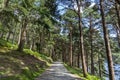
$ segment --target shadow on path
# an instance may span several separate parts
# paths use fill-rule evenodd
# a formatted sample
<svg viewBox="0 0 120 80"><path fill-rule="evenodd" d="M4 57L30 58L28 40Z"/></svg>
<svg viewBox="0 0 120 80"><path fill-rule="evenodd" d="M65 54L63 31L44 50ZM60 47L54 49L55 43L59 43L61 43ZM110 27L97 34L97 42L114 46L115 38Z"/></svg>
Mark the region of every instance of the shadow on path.
<svg viewBox="0 0 120 80"><path fill-rule="evenodd" d="M69 72L64 66L62 62L54 62L51 66L51 67L46 70L43 74L36 79L37 80L83 80L74 75Z"/></svg>

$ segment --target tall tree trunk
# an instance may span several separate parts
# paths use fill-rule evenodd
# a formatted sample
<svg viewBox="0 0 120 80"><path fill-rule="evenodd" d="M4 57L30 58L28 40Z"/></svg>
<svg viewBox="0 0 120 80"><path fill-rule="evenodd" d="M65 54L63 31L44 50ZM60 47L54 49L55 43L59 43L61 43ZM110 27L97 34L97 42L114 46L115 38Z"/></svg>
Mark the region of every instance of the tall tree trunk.
<svg viewBox="0 0 120 80"><path fill-rule="evenodd" d="M91 56L90 54L91 60L91 74L95 75L94 74L94 63L93 56L94 58L93 51L93 43L92 45L93 41L93 33L92 29L93 31L92 24L91 13L90 16L90 26L89 30L90 42L90 49L91 47L90 52Z"/></svg>
<svg viewBox="0 0 120 80"><path fill-rule="evenodd" d="M88 55L89 57L87 49L85 47L85 51L86 61L87 73L89 70L89 58Z"/></svg>
<svg viewBox="0 0 120 80"><path fill-rule="evenodd" d="M118 45L120 48L120 31L117 30L117 35L118 41Z"/></svg>
<svg viewBox="0 0 120 80"><path fill-rule="evenodd" d="M10 41L9 40L11 34L11 31L9 31L7 36L6 41Z"/></svg>
<svg viewBox="0 0 120 80"><path fill-rule="evenodd" d="M13 32L12 35L13 36L12 39L12 44L14 44L17 31L16 32L18 23L16 21L15 26L15 28L11 31ZM17 36L18 36L18 35L17 34Z"/></svg>
<svg viewBox="0 0 120 80"><path fill-rule="evenodd" d="M108 31L106 27L105 18L104 9L103 4L104 6L103 1L105 0L100 0L100 8L102 20L102 23L104 35L105 45L107 57L108 64L109 74L109 79L111 80L115 80L114 73L113 63L111 50L109 40Z"/></svg>
<svg viewBox="0 0 120 80"><path fill-rule="evenodd" d="M117 33L118 45L120 48L120 28L116 22L115 26L116 32Z"/></svg>
<svg viewBox="0 0 120 80"><path fill-rule="evenodd" d="M80 14L81 9L80 11L81 3L79 0L76 0L78 9L78 18L79 18L78 22L80 35L79 34L80 38L80 49L82 62L82 68L84 77L87 77L87 70L85 58L84 50L84 46L83 37L82 28L82 24L81 20L82 22L81 17L81 12Z"/></svg>
<svg viewBox="0 0 120 80"><path fill-rule="evenodd" d="M116 29L118 29L117 31L118 43L120 48L120 6L117 1L118 0L115 0L115 4L116 12L118 20L118 24Z"/></svg>
<svg viewBox="0 0 120 80"><path fill-rule="evenodd" d="M99 77L102 78L101 67L101 58L99 52L98 54L98 59L99 71Z"/></svg>
<svg viewBox="0 0 120 80"><path fill-rule="evenodd" d="M76 67L76 54L74 54L75 47L73 43L72 45L72 66L75 67Z"/></svg>
<svg viewBox="0 0 120 80"><path fill-rule="evenodd" d="M65 44L65 50L64 59L67 64L68 59L67 56L67 50L68 52L67 48L67 44L65 42L66 46Z"/></svg>
<svg viewBox="0 0 120 80"><path fill-rule="evenodd" d="M22 24L21 32L20 41L19 46L18 44L18 49L16 50L20 51L23 51L24 46L26 38L26 33L27 23L27 19L25 19Z"/></svg>
<svg viewBox="0 0 120 80"><path fill-rule="evenodd" d="M8 7L9 1L11 0L4 0L4 7Z"/></svg>
<svg viewBox="0 0 120 80"><path fill-rule="evenodd" d="M30 47L30 50L34 50L35 41L36 40L32 39Z"/></svg>
<svg viewBox="0 0 120 80"><path fill-rule="evenodd" d="M42 30L40 40L40 52L43 52L44 45L45 39L44 38L45 28L42 28Z"/></svg>
<svg viewBox="0 0 120 80"><path fill-rule="evenodd" d="M13 32L12 44L14 44L15 40L16 28L15 28ZM17 27L17 22L16 25Z"/></svg>
<svg viewBox="0 0 120 80"><path fill-rule="evenodd" d="M78 54L77 58L78 56L77 61L77 67L80 68L80 52L78 52Z"/></svg>
<svg viewBox="0 0 120 80"><path fill-rule="evenodd" d="M0 38L2 39L4 35L4 30L2 33L1 31Z"/></svg>
<svg viewBox="0 0 120 80"><path fill-rule="evenodd" d="M20 28L19 33L18 40L17 44L19 45L20 44L21 34L21 29L23 28Z"/></svg>
<svg viewBox="0 0 120 80"><path fill-rule="evenodd" d="M78 54L77 65L77 67L80 68L80 57L81 55L79 50L77 54ZM80 44L79 46L80 42L79 40L78 43L78 49L80 49Z"/></svg>
<svg viewBox="0 0 120 80"><path fill-rule="evenodd" d="M73 63L73 59L72 46L73 46L72 43L72 25L70 25L70 66L74 65L71 63Z"/></svg>
<svg viewBox="0 0 120 80"><path fill-rule="evenodd" d="M25 41L27 49L28 47L29 49L31 44L30 39L30 35L29 31L26 31L26 41Z"/></svg>
<svg viewBox="0 0 120 80"><path fill-rule="evenodd" d="M120 0L115 0L119 5L120 5Z"/></svg>
<svg viewBox="0 0 120 80"><path fill-rule="evenodd" d="M63 51L62 54L62 61L65 62L65 51L64 53L65 49L64 46L65 46L63 41L62 46Z"/></svg>
<svg viewBox="0 0 120 80"><path fill-rule="evenodd" d="M117 15L119 28L120 28L120 4L119 6L117 2L115 2L116 13Z"/></svg>

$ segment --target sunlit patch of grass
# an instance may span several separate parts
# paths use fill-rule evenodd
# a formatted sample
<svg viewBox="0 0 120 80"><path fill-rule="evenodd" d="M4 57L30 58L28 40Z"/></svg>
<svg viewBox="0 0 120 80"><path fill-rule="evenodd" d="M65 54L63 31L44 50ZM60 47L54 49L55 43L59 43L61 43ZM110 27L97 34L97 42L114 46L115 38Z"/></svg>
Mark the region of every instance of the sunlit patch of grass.
<svg viewBox="0 0 120 80"><path fill-rule="evenodd" d="M101 80L99 77L91 75L89 75L88 73L87 78L86 80Z"/></svg>
<svg viewBox="0 0 120 80"><path fill-rule="evenodd" d="M48 66L46 63L46 62L40 60L32 55L30 55L26 53L22 52L24 53L21 53L17 51L13 51L5 53L0 53L0 76L2 76L2 78L0 78L0 80L2 79L3 80L15 80L15 79L17 80L33 80L43 72ZM16 78L14 79L12 78Z"/></svg>
<svg viewBox="0 0 120 80"><path fill-rule="evenodd" d="M74 68L69 66L66 64L63 65L69 70L67 71L69 71L73 74L78 76L82 79L85 80L84 76L83 78L82 70L78 68Z"/></svg>
<svg viewBox="0 0 120 80"><path fill-rule="evenodd" d="M15 50L17 48L16 45L13 45L8 42L7 42L4 40L0 40L0 80L33 80L43 72L44 72L47 67L49 66L48 63L49 65L52 61L49 57L45 56L42 54L40 54L36 52L34 52L28 49L25 49L24 52L19 52Z"/></svg>
<svg viewBox="0 0 120 80"><path fill-rule="evenodd" d="M71 67L66 64L64 64L65 66L72 74L77 75L82 79L85 80L100 80L97 76L93 76L88 74L86 79L85 77L84 79L82 71L80 68L72 67Z"/></svg>
<svg viewBox="0 0 120 80"><path fill-rule="evenodd" d="M0 47L4 47L9 50L17 49L17 46L13 44L10 44L12 43L5 41L7 40L0 39Z"/></svg>
<svg viewBox="0 0 120 80"><path fill-rule="evenodd" d="M4 53L10 50L6 47L0 47L0 52Z"/></svg>
<svg viewBox="0 0 120 80"><path fill-rule="evenodd" d="M51 64L48 64L53 62L51 58L37 52L31 51L33 50L25 49L24 50L25 52L36 57L41 60L45 61L49 66Z"/></svg>

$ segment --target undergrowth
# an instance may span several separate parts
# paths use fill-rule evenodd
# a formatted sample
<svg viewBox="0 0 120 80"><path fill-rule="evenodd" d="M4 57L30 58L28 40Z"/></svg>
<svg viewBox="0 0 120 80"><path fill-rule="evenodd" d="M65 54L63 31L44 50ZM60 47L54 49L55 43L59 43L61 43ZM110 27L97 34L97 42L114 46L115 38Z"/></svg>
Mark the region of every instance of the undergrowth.
<svg viewBox="0 0 120 80"><path fill-rule="evenodd" d="M97 76L93 76L88 74L86 79L85 77L84 79L82 71L80 68L72 67L71 67L66 64L64 64L67 69L73 74L77 75L78 76L83 80L100 80Z"/></svg>
<svg viewBox="0 0 120 80"><path fill-rule="evenodd" d="M11 44L11 43L4 40L0 39L0 80L33 80L37 77L43 72L45 71L45 70L49 65L52 61L52 59L44 55L37 52L32 51L28 49L24 49L24 50L25 51L21 52L16 51L17 47L16 45Z"/></svg>

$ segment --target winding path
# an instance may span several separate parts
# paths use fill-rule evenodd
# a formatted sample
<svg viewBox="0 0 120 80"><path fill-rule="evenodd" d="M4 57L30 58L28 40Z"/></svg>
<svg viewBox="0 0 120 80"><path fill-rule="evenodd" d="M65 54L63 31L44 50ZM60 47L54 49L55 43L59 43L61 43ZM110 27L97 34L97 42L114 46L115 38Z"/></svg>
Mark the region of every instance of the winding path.
<svg viewBox="0 0 120 80"><path fill-rule="evenodd" d="M36 79L37 80L83 80L78 77L72 74L66 69L62 63L63 62L54 62L51 66L51 67L46 70L43 74Z"/></svg>

